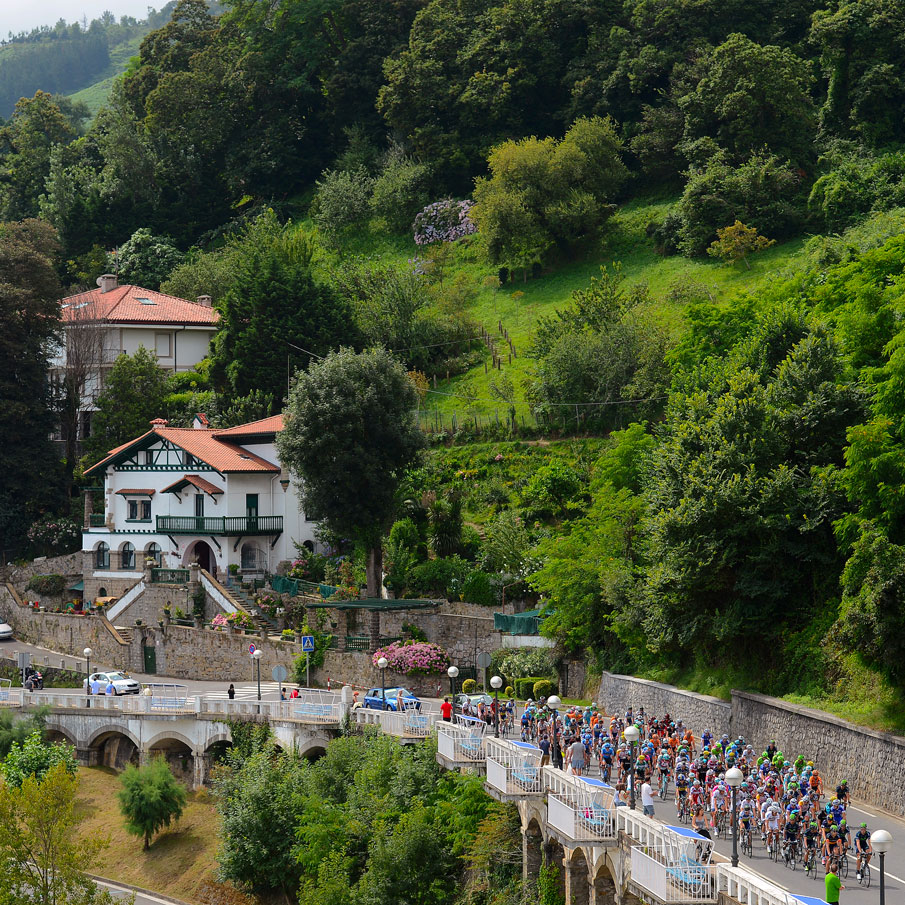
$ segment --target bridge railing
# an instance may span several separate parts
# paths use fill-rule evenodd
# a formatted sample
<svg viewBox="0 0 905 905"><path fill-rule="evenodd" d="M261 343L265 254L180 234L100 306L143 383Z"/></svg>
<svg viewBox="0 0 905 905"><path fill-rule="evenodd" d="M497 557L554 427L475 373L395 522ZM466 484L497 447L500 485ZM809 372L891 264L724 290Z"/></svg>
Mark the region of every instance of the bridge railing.
<svg viewBox="0 0 905 905"><path fill-rule="evenodd" d="M614 800L615 789L598 779L568 775L550 766L544 766L543 771L543 783L547 796L547 824L570 842L597 842L616 839L617 827Z"/></svg>
<svg viewBox="0 0 905 905"><path fill-rule="evenodd" d="M280 702L279 713L286 718L305 723L326 724L338 723L342 717L341 699L340 694L308 690L300 693L298 697L285 702Z"/></svg>
<svg viewBox="0 0 905 905"><path fill-rule="evenodd" d="M21 707L24 689L12 689L10 679L0 679L0 707Z"/></svg>
<svg viewBox="0 0 905 905"><path fill-rule="evenodd" d="M101 694L97 695L56 693L51 691L44 691L26 694L22 699L23 706L44 706L61 709L82 709L111 710L122 711L125 697Z"/></svg>
<svg viewBox="0 0 905 905"><path fill-rule="evenodd" d="M374 709L362 707L357 707L352 710L352 718L354 722L360 725L374 725L382 728L384 719L390 711L382 711Z"/></svg>
<svg viewBox="0 0 905 905"><path fill-rule="evenodd" d="M440 714L426 702L421 702L420 708L407 704L402 712L392 711L385 712L381 725L383 732L400 738L426 738L431 734Z"/></svg>
<svg viewBox="0 0 905 905"><path fill-rule="evenodd" d="M486 784L506 796L517 796L540 795L543 790L541 766L542 753L540 749L527 743L495 738L487 738L485 742L486 760Z"/></svg>
<svg viewBox="0 0 905 905"><path fill-rule="evenodd" d="M441 721L437 723L438 743L438 753L447 761L454 764L467 763L482 763L485 759L485 748L487 724L483 721L474 718L457 715L455 723Z"/></svg>
<svg viewBox="0 0 905 905"><path fill-rule="evenodd" d="M800 905L799 900L764 878L741 867L733 867L727 863L721 863L715 866L719 890L745 905Z"/></svg>

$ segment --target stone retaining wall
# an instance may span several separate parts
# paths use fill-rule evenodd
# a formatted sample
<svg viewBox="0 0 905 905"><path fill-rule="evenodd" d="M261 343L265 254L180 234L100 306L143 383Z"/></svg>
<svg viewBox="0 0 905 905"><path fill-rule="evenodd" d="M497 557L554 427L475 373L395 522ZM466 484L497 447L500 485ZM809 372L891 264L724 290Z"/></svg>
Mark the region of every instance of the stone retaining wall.
<svg viewBox="0 0 905 905"><path fill-rule="evenodd" d="M772 738L786 755L802 753L813 758L823 777L828 797L840 780L848 780L854 798L899 815L905 812L905 790L899 776L905 755L905 738L855 725L827 713L754 693L732 691L732 733L743 735L761 748Z"/></svg>
<svg viewBox="0 0 905 905"><path fill-rule="evenodd" d="M0 577L12 583L19 589L23 589L28 580L35 575L52 574L60 574L74 578L82 578L82 551L77 551L70 554L54 557L46 557L37 559L23 566L9 566L0 571Z"/></svg>
<svg viewBox="0 0 905 905"><path fill-rule="evenodd" d="M673 718L681 719L698 737L706 728L718 736L730 731L731 703L716 698L680 689L674 686L634 677L603 672L597 698L597 702L609 712L618 711L624 712L630 704L636 710L643 705L646 714L661 716L668 712Z"/></svg>
<svg viewBox="0 0 905 905"><path fill-rule="evenodd" d="M698 735L706 728L718 735L726 731L731 737L744 736L760 752L772 738L786 755L812 758L824 777L827 793L831 794L838 782L848 779L854 799L897 814L905 813L905 790L899 781L898 768L905 758L905 738L852 724L830 714L759 694L733 690L731 703L664 684L629 676L603 673L597 701L610 712L643 705L647 713L661 716L668 711L674 718L680 718Z"/></svg>

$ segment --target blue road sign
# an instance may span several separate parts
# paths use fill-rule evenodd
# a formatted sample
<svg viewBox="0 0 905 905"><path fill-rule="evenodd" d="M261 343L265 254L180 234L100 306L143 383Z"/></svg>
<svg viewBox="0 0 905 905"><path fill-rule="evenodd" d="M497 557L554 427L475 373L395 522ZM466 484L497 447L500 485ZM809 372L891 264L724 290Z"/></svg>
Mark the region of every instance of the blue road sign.
<svg viewBox="0 0 905 905"><path fill-rule="evenodd" d="M303 635L301 641L302 639L302 648L303 652L313 652L315 649L314 643L314 639L312 635Z"/></svg>
<svg viewBox="0 0 905 905"><path fill-rule="evenodd" d="M254 643L250 643L248 647L248 650L249 654L254 654L256 650L256 646Z"/></svg>

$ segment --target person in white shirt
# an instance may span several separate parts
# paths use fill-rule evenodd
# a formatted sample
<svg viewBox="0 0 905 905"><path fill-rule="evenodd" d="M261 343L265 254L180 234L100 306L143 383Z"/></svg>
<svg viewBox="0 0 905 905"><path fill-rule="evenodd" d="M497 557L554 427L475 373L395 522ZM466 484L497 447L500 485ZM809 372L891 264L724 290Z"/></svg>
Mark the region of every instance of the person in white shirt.
<svg viewBox="0 0 905 905"><path fill-rule="evenodd" d="M651 817L654 817L654 796L652 787L649 781L645 781L641 787L641 800L644 814Z"/></svg>

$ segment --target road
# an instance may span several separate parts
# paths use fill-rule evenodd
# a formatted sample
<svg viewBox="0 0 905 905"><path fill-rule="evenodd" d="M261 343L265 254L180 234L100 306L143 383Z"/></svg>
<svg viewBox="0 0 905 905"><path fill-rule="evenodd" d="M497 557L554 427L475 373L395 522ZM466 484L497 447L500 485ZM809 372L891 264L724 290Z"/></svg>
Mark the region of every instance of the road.
<svg viewBox="0 0 905 905"><path fill-rule="evenodd" d="M102 880L96 878L95 882L101 887L110 891L114 898L119 899L126 899L134 893L135 899L135 905L179 905L180 900L165 897L153 893L134 890L126 886L108 881Z"/></svg>

